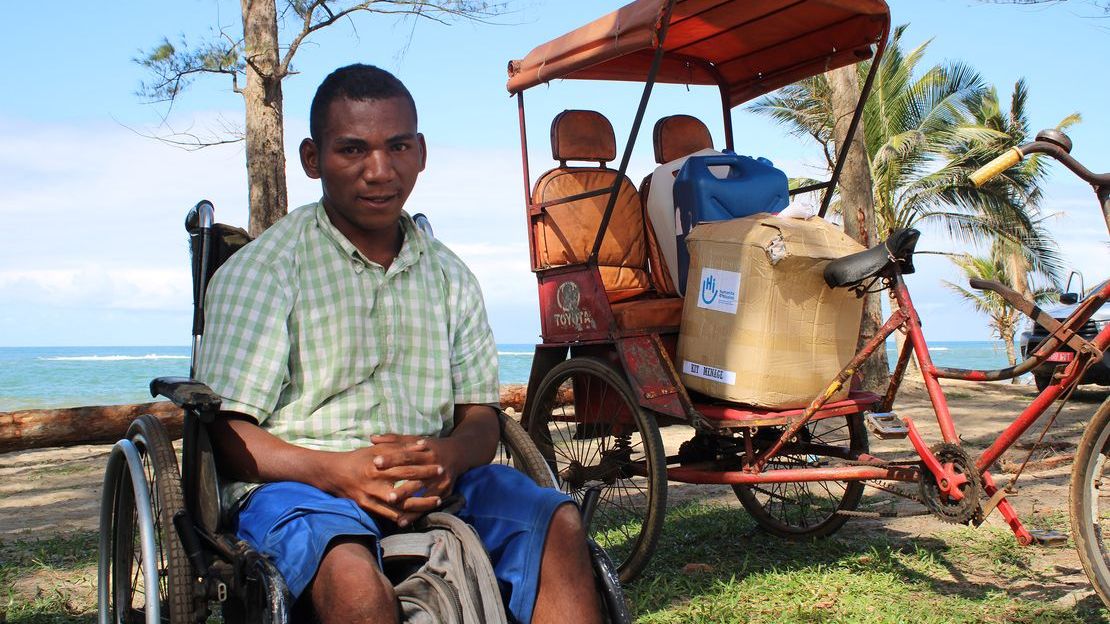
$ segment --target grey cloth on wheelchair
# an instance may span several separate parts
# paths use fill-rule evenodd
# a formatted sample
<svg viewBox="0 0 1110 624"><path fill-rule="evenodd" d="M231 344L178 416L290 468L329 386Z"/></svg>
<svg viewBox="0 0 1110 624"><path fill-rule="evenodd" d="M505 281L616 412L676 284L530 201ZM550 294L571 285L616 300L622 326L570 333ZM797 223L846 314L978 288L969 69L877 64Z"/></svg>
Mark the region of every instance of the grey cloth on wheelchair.
<svg viewBox="0 0 1110 624"><path fill-rule="evenodd" d="M381 540L383 570L394 584L394 589L402 608L403 621L407 624L464 624L475 623L492 624L507 623L506 612L492 565L480 539L472 527L450 514L437 512L429 514L416 523L416 531L391 535Z"/></svg>
<svg viewBox="0 0 1110 624"><path fill-rule="evenodd" d="M240 509L244 506L249 495L263 484L221 479L219 481L221 523L225 526L235 526L235 521Z"/></svg>

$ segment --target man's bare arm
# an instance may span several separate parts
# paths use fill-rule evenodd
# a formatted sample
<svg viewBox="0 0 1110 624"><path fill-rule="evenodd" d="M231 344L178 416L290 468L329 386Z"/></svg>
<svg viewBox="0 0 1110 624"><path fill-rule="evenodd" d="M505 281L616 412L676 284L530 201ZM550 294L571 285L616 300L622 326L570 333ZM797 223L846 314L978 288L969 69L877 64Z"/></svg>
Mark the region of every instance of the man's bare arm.
<svg viewBox="0 0 1110 624"><path fill-rule="evenodd" d="M430 453L425 445L411 443L377 444L372 447L343 452L318 451L297 446L280 439L258 426L249 417L233 412L226 412L210 426L213 444L220 460L221 471L228 476L250 482L296 481L307 484L334 495L352 499L367 511L395 520L400 519L404 512L427 511L439 504L437 497L412 497L418 483L436 478L444 473L444 467L426 457ZM412 483L394 488L399 482Z"/></svg>

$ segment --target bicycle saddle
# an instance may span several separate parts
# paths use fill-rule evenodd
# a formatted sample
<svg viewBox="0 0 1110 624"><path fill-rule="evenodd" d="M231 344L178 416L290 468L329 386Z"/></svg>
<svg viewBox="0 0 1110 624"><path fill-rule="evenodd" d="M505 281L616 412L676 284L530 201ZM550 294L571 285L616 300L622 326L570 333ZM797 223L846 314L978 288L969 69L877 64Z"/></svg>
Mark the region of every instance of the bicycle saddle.
<svg viewBox="0 0 1110 624"><path fill-rule="evenodd" d="M823 273L826 283L832 288L839 288L855 286L868 279L885 273L896 264L901 264L900 274L910 274L914 272L912 257L920 232L915 229L896 229L885 241L867 250L846 256L829 262Z"/></svg>

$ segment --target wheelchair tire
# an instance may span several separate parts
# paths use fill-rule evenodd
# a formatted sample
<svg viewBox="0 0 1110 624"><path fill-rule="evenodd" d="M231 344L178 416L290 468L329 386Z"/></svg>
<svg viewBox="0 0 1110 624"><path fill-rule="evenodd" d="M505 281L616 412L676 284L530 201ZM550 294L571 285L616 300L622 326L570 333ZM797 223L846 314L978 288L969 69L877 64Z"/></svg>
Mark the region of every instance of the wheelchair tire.
<svg viewBox="0 0 1110 624"><path fill-rule="evenodd" d="M542 487L557 487L555 478L543 456L522 426L514 419L502 411L498 411L500 430L500 439L496 455L493 463L510 465L526 475Z"/></svg>
<svg viewBox="0 0 1110 624"><path fill-rule="evenodd" d="M529 403L528 432L556 477L560 488L581 505L587 491L595 487L601 488L596 511L587 528L588 534L605 548L617 565L621 582L630 582L642 572L654 552L663 524L666 506L666 459L658 427L651 415L640 407L630 386L621 373L605 362L591 357L573 357L553 367L540 383ZM558 404L556 398L568 390L579 394L574 401L583 406L583 413L576 413L573 407Z"/></svg>
<svg viewBox="0 0 1110 624"><path fill-rule="evenodd" d="M176 454L161 423L152 415L144 415L132 422L126 436L138 449L148 484L155 530L155 542L159 556L158 567L161 620L173 624L190 624L195 621L194 575L173 523L173 517L184 508ZM123 469L120 474L111 526L111 570L109 576L109 621L115 623L144 621L145 591L142 571L144 563L139 545L139 532L135 494L129 472Z"/></svg>
<svg viewBox="0 0 1110 624"><path fill-rule="evenodd" d="M595 577L596 584L603 606L603 611L607 624L631 624L632 616L622 590L616 566L605 551L593 539L588 539L587 544Z"/></svg>

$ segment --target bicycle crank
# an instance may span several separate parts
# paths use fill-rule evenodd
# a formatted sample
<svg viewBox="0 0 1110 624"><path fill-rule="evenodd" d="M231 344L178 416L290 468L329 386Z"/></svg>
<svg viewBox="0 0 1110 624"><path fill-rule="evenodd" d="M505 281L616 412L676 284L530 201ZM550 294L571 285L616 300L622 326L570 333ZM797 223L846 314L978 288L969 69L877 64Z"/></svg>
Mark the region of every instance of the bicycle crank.
<svg viewBox="0 0 1110 624"><path fill-rule="evenodd" d="M919 490L922 501L934 515L946 522L958 524L966 524L981 518L980 501L982 490L981 480L973 462L961 446L949 443L940 443L929 449L944 468L944 472L957 482L949 484L938 484L934 475L928 470L920 470ZM958 497L953 495L952 489L957 489L959 493Z"/></svg>

